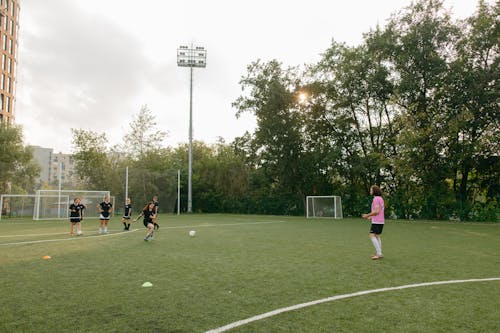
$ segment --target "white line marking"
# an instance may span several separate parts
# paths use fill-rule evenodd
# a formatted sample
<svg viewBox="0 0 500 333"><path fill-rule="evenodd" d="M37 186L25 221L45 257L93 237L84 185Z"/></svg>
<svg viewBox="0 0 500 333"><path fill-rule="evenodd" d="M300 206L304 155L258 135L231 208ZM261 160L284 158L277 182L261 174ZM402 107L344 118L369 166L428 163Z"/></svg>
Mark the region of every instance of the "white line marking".
<svg viewBox="0 0 500 333"><path fill-rule="evenodd" d="M473 282L500 281L500 277L493 278L475 279L442 281L414 284L370 290L361 291L349 294L339 295L313 301L299 304L275 310L248 318L243 320L237 321L224 326L207 331L204 333L219 333L227 331L237 327L245 325L249 323L271 317L283 313L319 304L337 300L370 294L388 291L422 287L428 286L450 284Z"/></svg>
<svg viewBox="0 0 500 333"><path fill-rule="evenodd" d="M216 224L205 224L191 225L173 226L169 226L161 227L162 230L167 229L175 229L198 228L215 227L228 226L251 225L264 224L285 223L288 221L259 221L261 222L238 223ZM75 237L60 239L41 240L35 241L29 241L6 243L0 244L0 246L14 245L31 244L52 242L65 241L70 241L80 239L100 237L106 236L126 234L126 232L120 232L117 234L97 235L93 236ZM11 237L42 236L49 235L53 235L68 234L66 233L53 233L51 234L38 234L10 235L0 236L6 238ZM140 229L134 229L130 231L136 231Z"/></svg>
<svg viewBox="0 0 500 333"><path fill-rule="evenodd" d="M40 240L34 241L25 241L21 242L5 243L0 244L0 246L20 245L27 244L31 244L46 243L53 242L72 241L81 240L91 238L104 237L108 237L128 234L130 232L117 232L119 233L108 234L104 234L89 236L77 236L69 238L57 239ZM132 232L139 230L140 229L133 229Z"/></svg>

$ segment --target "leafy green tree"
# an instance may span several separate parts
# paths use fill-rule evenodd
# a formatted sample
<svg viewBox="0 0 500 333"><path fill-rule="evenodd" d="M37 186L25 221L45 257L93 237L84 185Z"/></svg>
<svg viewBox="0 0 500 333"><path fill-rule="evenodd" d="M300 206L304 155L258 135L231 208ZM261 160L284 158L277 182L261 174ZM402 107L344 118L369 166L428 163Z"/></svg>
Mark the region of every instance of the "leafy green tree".
<svg viewBox="0 0 500 333"><path fill-rule="evenodd" d="M145 105L143 105L138 114L134 116L133 120L130 125L130 130L124 135L121 151L126 153L131 157L135 159L143 157L144 154L160 149L160 145L168 133L157 129L157 124L156 119L151 110Z"/></svg>
<svg viewBox="0 0 500 333"><path fill-rule="evenodd" d="M232 105L237 108L237 115L246 112L254 113L257 120L257 127L252 140L253 152L255 156L255 168L262 168L263 174L267 179L270 194L274 194L281 199L282 203L279 213L290 214L296 214L303 211L304 190L302 181L307 173L302 164L304 148L302 131L304 118L298 107L295 92L296 87L300 86L300 74L297 68L282 69L280 63L276 61L271 61L267 63L257 61L248 66L248 73L241 79L240 83L247 94L239 97ZM277 202L277 200L269 200L269 202Z"/></svg>
<svg viewBox="0 0 500 333"><path fill-rule="evenodd" d="M0 193L23 193L33 192L36 177L39 176L40 168L33 159L33 154L31 149L23 145L23 137L21 127L2 124L0 127Z"/></svg>
<svg viewBox="0 0 500 333"><path fill-rule="evenodd" d="M481 0L478 5L477 12L462 23L461 34L456 47L456 57L452 63L449 79L447 83L447 94L446 105L449 110L448 129L446 140L451 168L454 170L453 188L460 205L459 210L462 219L467 219L478 198L493 200L500 191L500 186L498 180L500 176L500 164L498 152L500 151L500 112L498 106L500 96L498 84L499 64L499 40L500 22L497 17L500 10L500 2L490 6L485 2Z"/></svg>
<svg viewBox="0 0 500 333"><path fill-rule="evenodd" d="M108 189L113 185L115 178L111 162L109 158L109 152L107 146L107 140L104 133L100 134L94 132L81 129L72 129L73 157L75 161L75 171L87 190L103 190Z"/></svg>
<svg viewBox="0 0 500 333"><path fill-rule="evenodd" d="M443 139L446 135L447 119L447 111L444 105L445 83L450 72L449 52L453 49L459 33L458 27L452 22L450 16L444 9L441 1L422 1L415 2L398 15L392 18L387 27L386 38L390 41L388 59L394 71L395 82L396 102L401 110L402 131L399 137L400 152L398 162L399 176L405 178L403 182L413 187L407 187L406 191L412 192L416 201L423 202L420 215L427 218L447 218L447 206L451 197L447 181L451 173L443 153L446 148Z"/></svg>

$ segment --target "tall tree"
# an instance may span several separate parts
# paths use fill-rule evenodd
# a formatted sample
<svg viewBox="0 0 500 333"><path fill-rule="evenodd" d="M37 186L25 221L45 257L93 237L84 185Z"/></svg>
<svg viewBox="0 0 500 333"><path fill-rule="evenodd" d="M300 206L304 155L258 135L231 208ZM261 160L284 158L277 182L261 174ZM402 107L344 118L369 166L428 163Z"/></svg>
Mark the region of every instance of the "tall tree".
<svg viewBox="0 0 500 333"><path fill-rule="evenodd" d="M134 115L133 120L130 125L130 130L124 135L123 140L124 142L121 150L125 152L135 159L143 157L143 155L152 151L160 149L161 144L167 134L166 132L157 129L157 125L156 118L148 107L147 105L143 105L138 114Z"/></svg>
<svg viewBox="0 0 500 333"><path fill-rule="evenodd" d="M39 174L40 168L33 159L33 154L30 148L24 146L22 131L21 127L10 125L0 124L0 193L8 193L12 190L18 193L23 192L32 192L34 189L35 179Z"/></svg>
<svg viewBox="0 0 500 333"><path fill-rule="evenodd" d="M267 178L270 189L279 193L282 198L286 197L282 213L295 213L303 207L304 190L301 185L304 177L304 170L302 164L304 146L302 137L303 123L303 116L298 108L295 96L295 88L300 85L299 73L297 68L282 69L279 61L271 61L267 63L257 61L248 66L248 73L240 81L241 87L249 93L238 98L233 104L237 109L237 114L244 112L253 113L257 119L257 127L253 140L253 145L257 154L256 168L262 168Z"/></svg>
<svg viewBox="0 0 500 333"><path fill-rule="evenodd" d="M81 129L72 129L73 157L75 161L75 170L78 176L86 188L90 190L105 190L110 188L113 184L113 171L108 155L109 153L105 133L99 134L95 132Z"/></svg>
<svg viewBox="0 0 500 333"><path fill-rule="evenodd" d="M412 180L413 186L406 191L412 191L416 200L423 203L421 213L423 217L434 218L446 218L445 209L450 198L450 192L446 180L450 178L451 173L444 154L443 138L446 134L446 110L443 106L443 91L450 69L449 53L453 48L458 36L458 27L451 22L450 14L444 10L441 0L419 0L391 19L387 27L387 36L390 41L389 60L395 76L396 101L401 109L404 127L399 139L400 151L398 163L401 177Z"/></svg>
<svg viewBox="0 0 500 333"><path fill-rule="evenodd" d="M454 190L460 205L461 218L467 218L476 198L484 196L492 200L500 191L500 186L498 180L500 176L500 112L498 105L500 98L500 89L498 85L500 54L499 42L500 24L498 17L500 10L500 2L490 6L482 0L478 3L477 12L462 23L461 36L457 43L455 59L452 63L449 79L447 83L447 106L449 110L449 119L448 134L446 139L449 155L449 160L454 170Z"/></svg>

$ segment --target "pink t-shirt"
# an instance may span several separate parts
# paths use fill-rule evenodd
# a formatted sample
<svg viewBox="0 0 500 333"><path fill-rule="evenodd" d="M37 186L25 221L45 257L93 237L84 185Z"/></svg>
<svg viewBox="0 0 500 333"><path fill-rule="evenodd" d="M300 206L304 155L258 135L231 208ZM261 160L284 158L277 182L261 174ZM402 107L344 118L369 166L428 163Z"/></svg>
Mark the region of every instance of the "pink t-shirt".
<svg viewBox="0 0 500 333"><path fill-rule="evenodd" d="M379 211L377 215L372 216L372 220L371 218L372 223L377 224L383 224L385 223L384 212L384 201L382 197L380 196L374 196L371 207L371 211L374 212L377 206L379 207Z"/></svg>

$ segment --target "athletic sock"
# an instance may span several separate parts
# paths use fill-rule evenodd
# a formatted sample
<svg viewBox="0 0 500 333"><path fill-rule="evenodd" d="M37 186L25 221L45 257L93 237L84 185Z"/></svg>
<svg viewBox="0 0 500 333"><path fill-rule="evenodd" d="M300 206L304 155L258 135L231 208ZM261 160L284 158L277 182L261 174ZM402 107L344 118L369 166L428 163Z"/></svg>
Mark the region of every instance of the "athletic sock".
<svg viewBox="0 0 500 333"><path fill-rule="evenodd" d="M382 245L381 238L379 237L377 238L378 240L380 252L378 255L380 256L384 255L382 253Z"/></svg>
<svg viewBox="0 0 500 333"><path fill-rule="evenodd" d="M370 237L371 240L376 250L376 254L379 255L381 252L380 246L378 241L376 237Z"/></svg>

